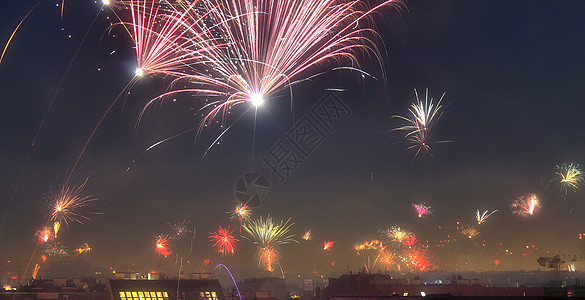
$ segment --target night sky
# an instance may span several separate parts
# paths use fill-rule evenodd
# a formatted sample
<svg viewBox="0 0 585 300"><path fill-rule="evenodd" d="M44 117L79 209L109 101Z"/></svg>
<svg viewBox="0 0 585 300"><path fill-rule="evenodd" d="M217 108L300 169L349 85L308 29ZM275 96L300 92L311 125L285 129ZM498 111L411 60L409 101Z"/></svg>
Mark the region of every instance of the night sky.
<svg viewBox="0 0 585 300"><path fill-rule="evenodd" d="M334 272L360 268L364 260L353 251L352 244L377 237L379 230L396 224L416 233L421 241L442 239L448 232L460 239L455 226L475 224L474 210L500 210L478 228L482 235L477 240L460 240L456 249L460 269L493 269L492 259L501 258L500 269L537 269L536 259L548 250L566 254L580 254L585 248L576 237L585 231L585 195L582 190L568 194L565 204L558 183L551 183L558 163L585 163L585 99L585 2L577 1L409 1L400 6L384 8L374 18L382 41L382 67L371 57L363 57L362 69L375 77L363 77L352 71L332 71L334 64L309 70L304 77L323 71L331 71L294 87L292 103L288 89L274 94L258 109L255 134L253 109L244 115L203 158L206 149L221 132L217 125L205 129L198 140L193 130L145 152L151 144L199 125L200 117L194 113L201 105L201 99L180 95L149 111L137 127L138 116L147 101L163 92L170 80L145 76L120 98L98 130L71 179L78 184L89 177L85 192L99 198L82 211L91 219L62 228L62 242L72 248L89 241L94 252L82 257L94 266L130 270L174 269L174 258L159 258L154 252L154 236L170 231L168 224L188 220L198 229L187 271L200 271L202 259L225 263L237 269L258 269L251 242L242 240L234 257L221 258L209 243L208 233L230 223L228 212L235 208L234 184L241 175L255 170L270 180L271 192L268 202L254 210L254 216L271 216L277 220L292 218L297 239L310 227L314 240L281 247L285 272ZM65 1L64 17L60 18L60 1L44 0L21 26L0 65L1 127L0 165L1 217L7 216L0 238L0 258L25 266L29 259L37 260L35 233L47 222L48 204L43 195L64 181L97 121L134 75L136 64L131 41L120 27L109 29L113 14L107 8L96 16L101 6L91 1ZM333 93L346 104L352 115L339 121L296 170L281 183L263 164L262 159L330 89L344 89ZM425 183L425 165L395 129L402 123L392 115L406 115L416 89L422 98L427 90L436 101L444 92L443 113L436 129L436 140L451 141L432 145L434 158L428 166L429 184ZM3 2L0 35L3 45L19 21L37 1ZM513 214L509 206L514 199L532 193L538 194L543 208L536 215L524 218ZM10 199L33 138L63 76L64 80L30 156L11 206ZM411 205L422 202L432 205L434 214L419 220ZM438 266L445 265L444 250L429 248ZM331 253L321 251L324 240L336 241ZM513 255L495 255L498 248L510 249ZM536 245L532 254L522 256L526 245ZM243 105L231 111L238 117L248 108ZM76 55L76 50L87 31L87 36ZM485 240L486 248L473 245Z"/></svg>

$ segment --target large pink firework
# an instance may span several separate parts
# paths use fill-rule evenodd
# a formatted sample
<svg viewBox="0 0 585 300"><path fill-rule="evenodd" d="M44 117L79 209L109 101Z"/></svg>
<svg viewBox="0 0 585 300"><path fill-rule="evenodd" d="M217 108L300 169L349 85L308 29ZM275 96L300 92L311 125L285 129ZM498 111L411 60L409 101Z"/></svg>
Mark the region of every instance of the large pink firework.
<svg viewBox="0 0 585 300"><path fill-rule="evenodd" d="M152 4L152 0L132 0L130 4L133 15L134 38L138 60L139 73L163 73L173 76L176 80L168 91L147 103L140 117L156 103L175 93L185 93L203 96L212 100L201 106L201 112L204 116L200 129L218 117L225 121L226 113L236 105L246 103L258 105L278 91L288 89L292 94L292 86L320 73L324 66L335 70L347 69L367 74L360 70L360 62L365 53L372 55L381 63L381 54L377 47L378 35L372 28L372 14L396 0L386 0L369 9L363 0L240 0L198 0L190 4L174 3Z"/></svg>

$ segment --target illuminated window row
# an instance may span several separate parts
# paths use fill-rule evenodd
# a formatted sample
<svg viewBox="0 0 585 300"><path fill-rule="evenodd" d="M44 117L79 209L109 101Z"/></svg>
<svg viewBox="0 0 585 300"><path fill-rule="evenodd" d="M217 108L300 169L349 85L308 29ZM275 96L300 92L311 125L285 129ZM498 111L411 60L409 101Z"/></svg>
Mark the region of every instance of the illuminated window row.
<svg viewBox="0 0 585 300"><path fill-rule="evenodd" d="M205 291L207 292L200 292L199 294L201 299L206 300L218 300L218 298L216 292L213 291L209 292Z"/></svg>
<svg viewBox="0 0 585 300"><path fill-rule="evenodd" d="M125 292L119 292L120 299L123 300L169 300L168 297L168 293L166 292L150 292L144 291L134 292L127 291Z"/></svg>

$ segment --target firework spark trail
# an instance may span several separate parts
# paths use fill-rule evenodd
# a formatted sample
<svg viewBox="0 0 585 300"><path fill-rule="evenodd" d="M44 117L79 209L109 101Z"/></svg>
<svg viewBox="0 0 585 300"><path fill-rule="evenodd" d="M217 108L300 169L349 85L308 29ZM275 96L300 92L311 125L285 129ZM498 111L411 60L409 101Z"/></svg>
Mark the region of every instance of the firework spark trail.
<svg viewBox="0 0 585 300"><path fill-rule="evenodd" d="M483 223L493 214L499 210L495 210L491 212L490 212L487 210L486 210L482 213L481 214L479 208L476 212L476 219L478 223L478 225Z"/></svg>
<svg viewBox="0 0 585 300"><path fill-rule="evenodd" d="M464 236L470 239L477 237L480 233L479 232L475 227L471 226L465 226L461 228L460 233Z"/></svg>
<svg viewBox="0 0 585 300"><path fill-rule="evenodd" d="M229 254L233 255L236 248L236 244L239 240L233 236L233 231L231 231L229 226L225 228L219 227L217 232L212 232L209 234L211 242L214 242L213 246L216 247L219 252L224 256Z"/></svg>
<svg viewBox="0 0 585 300"><path fill-rule="evenodd" d="M521 216L526 216L533 215L540 208L540 204L539 200L536 195L532 194L524 197L521 197L513 202L511 206L513 212Z"/></svg>
<svg viewBox="0 0 585 300"><path fill-rule="evenodd" d="M31 154L49 113L51 110L65 80L83 44L100 13L101 9L100 9L93 20L85 34L81 40L64 73L55 91L43 116L27 153L13 189L11 196L8 203L4 217L0 226L0 236L1 236L13 201L23 176L26 167L30 158ZM2 54L0 57L0 64L2 60L11 40L20 26L27 18L32 11L40 4L42 0L39 0L21 21L12 34L6 45ZM70 174L71 175L76 168L79 158L74 165ZM65 183L67 185L71 177L68 177Z"/></svg>
<svg viewBox="0 0 585 300"><path fill-rule="evenodd" d="M431 215L432 213L431 207L422 203L418 204L413 204L413 206L418 215L419 219L420 218L424 216Z"/></svg>

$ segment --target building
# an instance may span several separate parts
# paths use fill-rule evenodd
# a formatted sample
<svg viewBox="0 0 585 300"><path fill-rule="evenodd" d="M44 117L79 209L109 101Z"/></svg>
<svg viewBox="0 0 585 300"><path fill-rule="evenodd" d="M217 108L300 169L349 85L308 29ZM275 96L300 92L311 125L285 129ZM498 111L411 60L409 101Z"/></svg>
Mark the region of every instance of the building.
<svg viewBox="0 0 585 300"><path fill-rule="evenodd" d="M315 299L322 300L343 300L362 299L366 298L371 299L386 299L390 297L417 297L433 295L442 295L452 297L470 298L481 297L532 297L536 298L545 296L545 288L541 287L527 287L523 286L515 287L489 287L481 286L477 280L467 280L458 278L453 281L449 281L442 284L424 284L418 279L399 279L388 275L374 274L356 274L354 275L343 275L336 279L330 280L329 286L324 289L320 295L316 295Z"/></svg>
<svg viewBox="0 0 585 300"><path fill-rule="evenodd" d="M173 300L177 299L184 300L226 300L218 279L180 279L140 280L110 279L107 285L111 300Z"/></svg>

